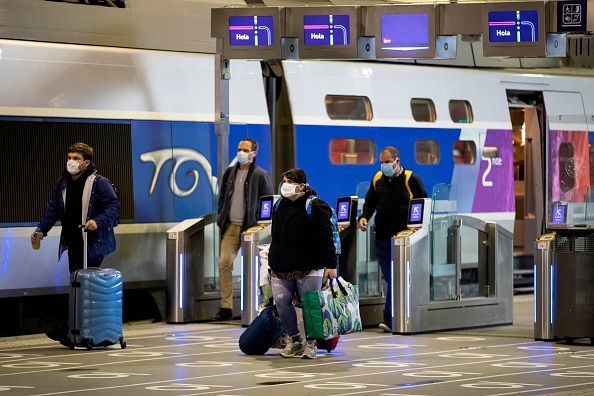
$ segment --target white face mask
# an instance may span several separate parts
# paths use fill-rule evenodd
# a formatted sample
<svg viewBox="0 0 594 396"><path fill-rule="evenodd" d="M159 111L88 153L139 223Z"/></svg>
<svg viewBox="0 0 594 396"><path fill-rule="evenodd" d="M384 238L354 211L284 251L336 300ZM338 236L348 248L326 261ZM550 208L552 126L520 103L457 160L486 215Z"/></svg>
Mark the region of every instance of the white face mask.
<svg viewBox="0 0 594 396"><path fill-rule="evenodd" d="M281 195L286 198L288 198L297 194L296 190L298 186L293 184L287 183L283 183L281 186Z"/></svg>
<svg viewBox="0 0 594 396"><path fill-rule="evenodd" d="M67 169L70 174L74 175L79 173L80 171L79 167L80 163L74 160L68 160L67 163Z"/></svg>
<svg viewBox="0 0 594 396"><path fill-rule="evenodd" d="M238 151L237 155L237 159L238 161L241 165L245 165L250 162L251 162L249 159L249 154L251 153L247 153L242 151Z"/></svg>

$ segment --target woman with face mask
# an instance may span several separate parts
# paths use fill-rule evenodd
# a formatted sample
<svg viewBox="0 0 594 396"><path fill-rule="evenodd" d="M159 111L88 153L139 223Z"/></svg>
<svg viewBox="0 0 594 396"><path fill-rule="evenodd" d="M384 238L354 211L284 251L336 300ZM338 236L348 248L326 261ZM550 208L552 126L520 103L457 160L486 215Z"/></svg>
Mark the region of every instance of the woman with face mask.
<svg viewBox="0 0 594 396"><path fill-rule="evenodd" d="M272 290L278 313L291 340L281 353L282 357L299 357L312 360L317 354L316 339L304 339L305 335L299 333L296 310L293 304L293 297L297 292L300 298L304 292L320 290L324 277L336 278L337 256L336 256L331 219L332 209L327 203L317 197L317 193L308 186L306 173L301 169L291 169L283 174L283 183L280 188L282 197L274 212L271 233L272 239L268 256L268 261L271 271ZM312 195L317 198L309 200L311 212L307 213L306 204Z"/></svg>

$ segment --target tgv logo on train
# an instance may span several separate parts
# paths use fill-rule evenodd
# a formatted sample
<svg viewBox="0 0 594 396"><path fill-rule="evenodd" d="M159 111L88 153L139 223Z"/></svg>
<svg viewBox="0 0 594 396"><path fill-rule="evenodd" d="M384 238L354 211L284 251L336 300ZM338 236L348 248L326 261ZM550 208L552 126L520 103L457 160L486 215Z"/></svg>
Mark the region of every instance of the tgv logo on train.
<svg viewBox="0 0 594 396"><path fill-rule="evenodd" d="M160 172L164 164L169 160L173 160L175 164L169 178L170 189L176 196L183 197L192 194L198 185L199 179L199 172L195 169L188 170L185 174L192 174L194 178L194 183L189 189L183 190L179 188L176 182L176 174L182 164L187 161L193 161L198 163L204 170L209 180L209 184L214 195L217 193L217 178L212 175L212 166L205 156L196 150L185 148L174 148L172 149L163 149L145 153L140 155L140 160L144 162L152 162L155 166L153 177L149 191L149 195L152 195Z"/></svg>
<svg viewBox="0 0 594 396"><path fill-rule="evenodd" d="M493 181L489 180L487 180L487 178L492 169L492 166L502 166L502 159L499 157L492 158L490 157L486 157L482 156L482 160L487 162L487 167L482 176L482 186L487 187L492 187L493 185Z"/></svg>

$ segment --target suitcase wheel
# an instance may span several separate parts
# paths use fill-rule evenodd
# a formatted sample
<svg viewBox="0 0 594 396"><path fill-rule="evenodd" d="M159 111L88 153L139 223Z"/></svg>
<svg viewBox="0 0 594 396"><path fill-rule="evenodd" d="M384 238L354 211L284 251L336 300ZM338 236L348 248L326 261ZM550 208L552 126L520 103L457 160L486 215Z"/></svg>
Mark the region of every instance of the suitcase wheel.
<svg viewBox="0 0 594 396"><path fill-rule="evenodd" d="M125 349L127 345L125 341L121 341L120 343L121 347L121 349Z"/></svg>

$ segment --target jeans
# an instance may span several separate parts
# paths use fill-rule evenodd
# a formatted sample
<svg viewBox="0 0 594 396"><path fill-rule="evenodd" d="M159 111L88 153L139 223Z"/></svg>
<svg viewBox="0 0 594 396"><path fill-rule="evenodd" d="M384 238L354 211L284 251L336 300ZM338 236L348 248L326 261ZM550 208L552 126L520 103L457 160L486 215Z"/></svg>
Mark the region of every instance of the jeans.
<svg viewBox="0 0 594 396"><path fill-rule="evenodd" d="M232 309L233 305L233 279L232 275L233 267L233 262L241 246L241 226L229 223L226 227L221 241L219 259L219 272L221 296L221 308Z"/></svg>
<svg viewBox="0 0 594 396"><path fill-rule="evenodd" d="M383 315L386 322L391 324L392 316L392 292L391 288L392 282L391 248L391 242L379 240L376 239L375 244L378 261L384 279L387 283L387 291L384 311Z"/></svg>
<svg viewBox="0 0 594 396"><path fill-rule="evenodd" d="M283 280L273 277L271 279L271 283L274 301L275 301L278 313L288 335L292 337L294 341L300 341L301 339L299 332L297 317L295 308L293 304L293 297L296 291L301 299L304 292L316 291L321 289L322 283L322 276L306 276L302 278L294 280ZM305 327L305 317L303 317L304 325Z"/></svg>

